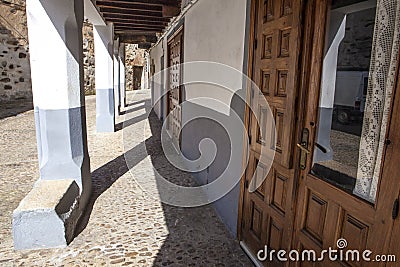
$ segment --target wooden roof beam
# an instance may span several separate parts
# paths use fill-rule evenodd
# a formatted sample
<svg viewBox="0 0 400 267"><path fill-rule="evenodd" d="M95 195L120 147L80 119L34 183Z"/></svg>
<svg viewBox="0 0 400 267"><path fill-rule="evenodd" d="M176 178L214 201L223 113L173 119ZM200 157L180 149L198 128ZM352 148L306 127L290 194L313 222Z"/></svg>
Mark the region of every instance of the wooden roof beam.
<svg viewBox="0 0 400 267"><path fill-rule="evenodd" d="M180 8L168 6L162 6L161 10L159 11L150 10L142 9L132 9L125 7L119 7L110 5L106 6L102 5L99 5L100 11L101 12L109 13L126 14L142 16L151 17L173 17L179 15L180 11L181 11Z"/></svg>
<svg viewBox="0 0 400 267"><path fill-rule="evenodd" d="M112 22L115 24L130 24L145 25L164 26L168 25L168 22L149 21L143 20L134 20L124 19L112 18L108 18L106 19L110 22Z"/></svg>
<svg viewBox="0 0 400 267"><path fill-rule="evenodd" d="M181 5L181 1L179 0L110 0L110 2L126 3L126 2L130 3L148 5L148 6L159 5L173 6L180 7Z"/></svg>
<svg viewBox="0 0 400 267"><path fill-rule="evenodd" d="M120 34L119 36L121 44L122 43L133 43L137 44L144 43L156 43L158 39L156 35L155 34L149 35L140 34L142 35L123 34Z"/></svg>
<svg viewBox="0 0 400 267"><path fill-rule="evenodd" d="M125 1L115 2L117 1L96 1L96 5L99 7L112 7L116 8L133 10L150 11L155 11L162 12L162 6L152 5L139 4L131 2Z"/></svg>
<svg viewBox="0 0 400 267"><path fill-rule="evenodd" d="M141 49L146 49L146 50L151 48L152 44L150 43L140 43L139 45L138 43L138 48Z"/></svg>
<svg viewBox="0 0 400 267"><path fill-rule="evenodd" d="M149 27L139 26L121 26L115 25L115 30L116 32L121 31L119 32L130 31L139 31L151 33L162 32L164 28Z"/></svg>
<svg viewBox="0 0 400 267"><path fill-rule="evenodd" d="M103 12L103 15L106 20L111 18L115 18L127 20L140 20L144 21L161 22L167 22L167 24L170 20L170 18L158 17L153 17L140 16L125 14L111 13L107 12Z"/></svg>
<svg viewBox="0 0 400 267"><path fill-rule="evenodd" d="M163 17L163 13L159 11L150 11L136 10L126 9L115 7L100 7L100 12L108 13L121 14L133 15L147 17Z"/></svg>
<svg viewBox="0 0 400 267"><path fill-rule="evenodd" d="M141 27L157 28L164 29L165 27L165 25L161 24L156 24L138 23L125 22L127 21L123 22L113 22L114 24L114 26L120 26Z"/></svg>

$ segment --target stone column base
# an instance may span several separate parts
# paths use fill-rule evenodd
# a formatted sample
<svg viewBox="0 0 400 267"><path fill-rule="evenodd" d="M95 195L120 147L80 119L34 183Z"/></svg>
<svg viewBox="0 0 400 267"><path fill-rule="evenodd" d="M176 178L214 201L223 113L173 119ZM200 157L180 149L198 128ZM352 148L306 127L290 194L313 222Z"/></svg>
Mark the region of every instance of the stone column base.
<svg viewBox="0 0 400 267"><path fill-rule="evenodd" d="M80 190L74 179L65 179L63 180L39 180L28 194L20 203L13 213L13 231L14 247L16 250L64 247L73 240L75 227L82 212L79 204Z"/></svg>

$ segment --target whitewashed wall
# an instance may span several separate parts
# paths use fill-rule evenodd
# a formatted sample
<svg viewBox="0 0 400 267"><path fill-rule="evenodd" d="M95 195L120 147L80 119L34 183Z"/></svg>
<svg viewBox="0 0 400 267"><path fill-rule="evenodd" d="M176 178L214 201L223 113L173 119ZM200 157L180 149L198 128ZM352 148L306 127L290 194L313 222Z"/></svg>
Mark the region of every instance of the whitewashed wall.
<svg viewBox="0 0 400 267"><path fill-rule="evenodd" d="M188 10L183 19L184 31L184 62L203 61L215 62L227 65L239 71L246 69L246 31L249 1L245 0L200 0ZM206 120L198 120L184 128L182 134L182 152L191 159L199 156L197 141L205 137L211 137L216 144L218 149L217 157L207 170L193 174L202 184L211 182L220 175L229 160L231 145L225 131L216 124ZM221 90L216 90L215 86L195 84L197 85L185 85L184 100L189 102L198 97L210 97L226 104L226 108L217 108L216 112L220 115L225 116L228 121L230 114L229 107L235 110L242 118L244 113L244 102L232 100L232 92ZM238 184L230 193L213 204L215 209L233 235L236 235L238 208L239 188ZM164 54L164 66L167 67L167 42L166 38L151 50L150 56L154 60L156 73L161 70L161 58ZM199 103L194 100L192 108L182 111L182 118L190 116L190 111L197 112L201 109L209 109L206 103ZM230 80L231 88L236 90L242 88L242 81L241 76L235 77L223 77ZM166 88L160 88L159 84L166 84L164 76L164 83L156 82L152 89L153 99L158 99L160 94ZM155 109L159 117L165 117L167 104L164 101L163 105L157 105ZM186 67L183 72L184 82L190 78L190 73ZM241 166L242 156L237 154L235 165ZM242 143L233 144L242 147Z"/></svg>

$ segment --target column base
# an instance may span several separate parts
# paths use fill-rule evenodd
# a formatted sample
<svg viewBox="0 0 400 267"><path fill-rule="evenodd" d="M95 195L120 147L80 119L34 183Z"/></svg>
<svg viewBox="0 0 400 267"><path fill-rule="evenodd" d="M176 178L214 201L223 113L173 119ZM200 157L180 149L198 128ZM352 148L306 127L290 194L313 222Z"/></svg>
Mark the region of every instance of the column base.
<svg viewBox="0 0 400 267"><path fill-rule="evenodd" d="M28 194L20 203L13 213L13 232L14 248L17 250L54 248L59 247L65 247L73 240L75 228L83 210L79 203L80 195L79 187L73 179L66 179L62 180L39 180Z"/></svg>

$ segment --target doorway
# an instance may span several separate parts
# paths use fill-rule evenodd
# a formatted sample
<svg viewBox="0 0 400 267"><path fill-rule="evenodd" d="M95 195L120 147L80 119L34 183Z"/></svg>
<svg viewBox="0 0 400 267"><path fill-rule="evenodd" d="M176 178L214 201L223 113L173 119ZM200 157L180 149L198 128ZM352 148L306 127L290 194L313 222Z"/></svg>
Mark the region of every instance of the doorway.
<svg viewBox="0 0 400 267"><path fill-rule="evenodd" d="M168 39L168 60L167 58L168 66L168 80L167 109L169 114L167 124L167 131L172 139L173 143L176 147L180 147L181 137L181 126L182 112L180 104L182 103L182 83L183 75L182 77L183 66L181 65L184 61L183 52L183 25Z"/></svg>
<svg viewBox="0 0 400 267"><path fill-rule="evenodd" d="M262 185L253 193L249 192L248 185L254 174L263 171L257 166L260 148L263 144L259 139L260 126L254 122L254 117L248 109L246 117L250 140L250 160L241 184L238 236L244 247L256 258L257 252L267 247L271 250L314 250L317 254L328 248L337 249L339 239L347 240L345 251L357 249L362 252L368 248L375 254L388 252L393 217L398 210L400 184L391 174L395 168L393 158L399 158L398 151L394 150L393 140L397 139L394 128L396 119L388 112L376 142L386 141L375 156L374 179L366 179L362 175L369 163L364 162L365 147L371 142L368 115L374 106L373 76L377 74L372 60L376 55L373 41L377 27L375 23L377 8L376 1L311 0L307 1L263 0L253 0L250 43L250 61L249 74L264 94L250 97L265 97L274 114L277 134L276 155L273 165ZM300 266L363 266L363 262L344 261L304 262ZM264 266L286 266L292 263L279 261L275 255L271 261L263 262ZM393 98L383 100L389 104L386 108L390 110L399 92L393 88ZM366 182L370 182L368 194L364 192Z"/></svg>

